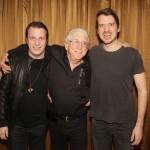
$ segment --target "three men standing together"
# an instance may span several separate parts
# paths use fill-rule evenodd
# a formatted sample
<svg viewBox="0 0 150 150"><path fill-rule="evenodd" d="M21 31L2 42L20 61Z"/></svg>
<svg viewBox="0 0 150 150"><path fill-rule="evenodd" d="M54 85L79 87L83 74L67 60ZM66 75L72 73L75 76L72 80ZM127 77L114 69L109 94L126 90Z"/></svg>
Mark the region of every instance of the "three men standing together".
<svg viewBox="0 0 150 150"><path fill-rule="evenodd" d="M87 132L86 115L87 109L86 104L90 98L90 115L92 118L92 133L94 148L96 150L112 150L112 144L114 144L116 150L133 150L135 145L139 144L143 135L143 129L144 119L147 103L147 94L145 74L142 60L140 55L136 49L129 47L124 47L118 40L118 35L120 31L120 26L117 14L110 8L100 10L97 14L96 25L96 29L100 39L101 39L102 43L92 48L87 56L89 40L87 32L82 29L74 29L70 31L65 40L65 47L57 46L59 45L48 46L46 42L44 52L48 58L49 61L47 66L46 73L48 70L48 88L52 101L49 107L49 111L48 115L51 134L52 145L54 150L67 150L69 142L71 150L86 150L87 142ZM47 36L37 36L36 28L32 35L26 36L26 38L32 41L36 45L23 45L17 48L14 55L21 57L27 50L30 57L30 52L37 53L41 47L41 43ZM138 92L138 107L137 118L134 109L134 102L132 94L133 84L134 81ZM7 75L3 75L0 85L0 96L2 97L7 90L3 85L3 81L7 79L11 74ZM29 77L30 73L29 70L26 80L29 85L28 89L29 93L27 94L32 94L36 91ZM6 100L6 92L4 97L0 99L0 105L2 109L0 111L4 112L8 106L3 105ZM13 76L18 68L16 63L15 69L11 66L12 71L11 72ZM7 137L1 133L3 127L1 124L0 133L0 138ZM41 68L43 68L43 60L38 72L37 75L41 73ZM90 78L90 67L91 69L91 81ZM11 83L8 88L11 88ZM91 63L89 66L89 59ZM13 80L14 76L10 78ZM90 83L91 85L91 91L90 88Z"/></svg>

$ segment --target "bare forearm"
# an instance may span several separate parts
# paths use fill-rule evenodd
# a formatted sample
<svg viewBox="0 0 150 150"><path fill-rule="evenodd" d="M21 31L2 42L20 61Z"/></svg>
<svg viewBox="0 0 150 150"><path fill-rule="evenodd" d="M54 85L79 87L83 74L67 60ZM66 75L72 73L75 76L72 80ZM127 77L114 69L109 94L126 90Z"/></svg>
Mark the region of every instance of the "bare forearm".
<svg viewBox="0 0 150 150"><path fill-rule="evenodd" d="M143 127L145 114L146 113L147 101L147 90L145 89L146 90L142 90L142 91L138 93L138 109L137 118L136 125Z"/></svg>

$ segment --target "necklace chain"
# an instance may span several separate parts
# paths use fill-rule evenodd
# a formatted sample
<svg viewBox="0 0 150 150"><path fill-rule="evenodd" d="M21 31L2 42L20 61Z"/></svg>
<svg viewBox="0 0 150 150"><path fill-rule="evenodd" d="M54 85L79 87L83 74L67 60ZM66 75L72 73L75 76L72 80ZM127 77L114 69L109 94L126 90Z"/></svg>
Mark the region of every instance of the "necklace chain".
<svg viewBox="0 0 150 150"><path fill-rule="evenodd" d="M39 77L40 73L41 73L44 62L44 58L43 61L41 65L40 69L36 77L35 76L35 80L31 83L30 73L30 69L29 72L29 85L28 92L30 93L34 90L32 86L33 86L33 83L34 85Z"/></svg>

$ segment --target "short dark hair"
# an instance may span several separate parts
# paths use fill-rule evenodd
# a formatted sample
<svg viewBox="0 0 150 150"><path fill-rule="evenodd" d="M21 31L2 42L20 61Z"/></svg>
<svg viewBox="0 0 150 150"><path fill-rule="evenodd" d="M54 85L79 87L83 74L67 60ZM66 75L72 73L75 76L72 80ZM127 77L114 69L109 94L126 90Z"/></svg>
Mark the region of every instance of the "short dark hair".
<svg viewBox="0 0 150 150"><path fill-rule="evenodd" d="M120 22L119 24L119 19L117 14L113 9L109 8L104 8L106 9L102 9L97 12L96 19L96 29L98 29L98 21L97 20L100 15L105 15L106 16L110 15L114 17L114 18L116 22L118 28L119 26Z"/></svg>
<svg viewBox="0 0 150 150"><path fill-rule="evenodd" d="M26 39L28 36L28 32L30 27L37 28L41 28L45 29L46 33L46 38L48 41L49 32L48 34L48 29L44 23L38 21L34 21L29 24L28 25L25 32Z"/></svg>

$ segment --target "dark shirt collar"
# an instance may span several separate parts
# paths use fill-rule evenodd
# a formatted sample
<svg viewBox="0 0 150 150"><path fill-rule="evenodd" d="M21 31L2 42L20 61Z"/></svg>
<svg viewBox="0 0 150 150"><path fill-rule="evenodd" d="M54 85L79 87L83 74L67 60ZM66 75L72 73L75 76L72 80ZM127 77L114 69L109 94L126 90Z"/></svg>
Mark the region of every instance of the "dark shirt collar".
<svg viewBox="0 0 150 150"><path fill-rule="evenodd" d="M65 63L69 66L70 66L69 60L67 56L67 52L65 52L63 59ZM83 60L83 64L82 62L79 66L81 65L81 66L87 63L88 59L88 57L89 56L85 55L82 60Z"/></svg>

